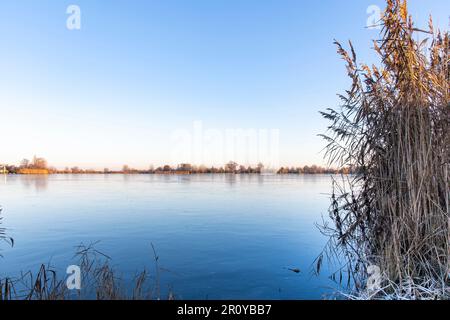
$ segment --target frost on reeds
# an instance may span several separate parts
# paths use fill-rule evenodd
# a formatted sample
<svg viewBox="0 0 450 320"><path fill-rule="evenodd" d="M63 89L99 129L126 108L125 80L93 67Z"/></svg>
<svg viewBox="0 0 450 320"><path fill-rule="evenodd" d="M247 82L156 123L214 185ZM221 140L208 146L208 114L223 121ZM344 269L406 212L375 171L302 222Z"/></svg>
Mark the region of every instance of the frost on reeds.
<svg viewBox="0 0 450 320"><path fill-rule="evenodd" d="M345 264L338 272L339 280L345 279L351 287L353 293L347 297L400 299L404 298L425 299L449 298L450 274L449 159L450 155L449 44L449 33L435 30L430 16L428 31L415 28L405 0L388 0L386 9L380 22L382 29L379 40L374 41L374 48L380 59L380 66L370 66L358 63L355 51L351 43L349 52L337 41L338 54L346 61L348 75L352 82L351 88L341 97L343 106L338 110L329 109L321 114L331 122L326 135L322 135L327 142L326 153L330 163L357 168L356 174L347 180L335 181L331 200L330 215L333 225L324 225L322 231L330 237L329 245L317 261L319 270L324 256L344 258ZM367 281L372 275L366 271L369 266L377 266L383 275L380 285L376 294L367 290Z"/></svg>

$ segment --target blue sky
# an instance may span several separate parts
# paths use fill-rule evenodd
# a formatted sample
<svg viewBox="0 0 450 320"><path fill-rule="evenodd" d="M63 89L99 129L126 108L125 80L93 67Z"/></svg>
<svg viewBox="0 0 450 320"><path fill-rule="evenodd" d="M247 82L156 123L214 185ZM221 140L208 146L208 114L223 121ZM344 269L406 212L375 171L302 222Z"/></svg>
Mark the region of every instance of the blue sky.
<svg viewBox="0 0 450 320"><path fill-rule="evenodd" d="M222 131L232 128L249 129L279 129L279 165L324 164L322 150L325 143L315 135L323 132L327 123L320 118L318 111L339 104L335 95L348 87L344 64L336 54L333 39L354 41L360 61L374 62L374 55L370 52L371 40L378 37L378 31L365 28L368 17L367 8L371 5L383 6L383 1L369 0L324 1L256 0L197 0L121 1L80 0L64 1L49 0L33 1L10 0L0 3L0 111L1 116L0 133L2 137L0 163L17 163L23 158L35 155L46 157L53 166L79 166L93 168L119 168L124 164L144 169L151 164L173 163L173 133L180 130L192 131L194 121L201 121L204 128ZM418 26L426 27L429 13L441 28L448 28L450 4L448 0L410 0L409 6ZM81 8L81 30L68 30L66 9L72 3Z"/></svg>

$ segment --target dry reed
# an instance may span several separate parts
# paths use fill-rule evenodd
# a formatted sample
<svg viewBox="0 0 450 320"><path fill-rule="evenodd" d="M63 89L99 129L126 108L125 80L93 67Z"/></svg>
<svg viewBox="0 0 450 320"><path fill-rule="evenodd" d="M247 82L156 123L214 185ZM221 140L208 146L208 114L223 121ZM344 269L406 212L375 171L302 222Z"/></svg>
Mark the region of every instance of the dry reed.
<svg viewBox="0 0 450 320"><path fill-rule="evenodd" d="M349 282L360 294L366 288L367 266L376 264L382 271L384 282L377 294L371 294L372 298L394 297L402 298L401 292L409 292L412 287L424 294L416 293L415 298L425 298L427 292L440 293L431 297L448 298L450 261L449 172L450 139L449 126L450 119L449 80L449 33L434 30L431 16L428 31L417 29L408 13L406 0L387 0L387 7L380 23L382 27L381 39L374 42L374 48L381 60L381 67L358 64L355 51L351 43L348 52L337 42L338 53L346 62L348 74L352 81L352 86L341 98L343 103L340 110L329 109L321 114L331 122L328 133L322 136L327 140L326 155L331 163L358 168L357 173L347 181L335 181L330 216L334 223L333 227L326 225L323 230L330 238L327 254L345 258Z"/></svg>
<svg viewBox="0 0 450 320"><path fill-rule="evenodd" d="M42 265L35 277L31 271L23 274L16 278L10 278L0 279L0 300L71 300L75 299L86 300L92 299L99 300L144 300L161 299L160 286L160 268L153 244L152 249L154 254L155 274L154 278L150 278L150 273L145 269L136 275L132 284L127 284L110 264L110 258L96 249L95 250L95 243L88 245L81 244L77 246L75 257L78 258L78 265L81 271L81 279L82 289L73 291L69 290L66 284L67 279L58 277L57 272L49 265ZM171 290L168 295L167 299L172 300L175 298Z"/></svg>

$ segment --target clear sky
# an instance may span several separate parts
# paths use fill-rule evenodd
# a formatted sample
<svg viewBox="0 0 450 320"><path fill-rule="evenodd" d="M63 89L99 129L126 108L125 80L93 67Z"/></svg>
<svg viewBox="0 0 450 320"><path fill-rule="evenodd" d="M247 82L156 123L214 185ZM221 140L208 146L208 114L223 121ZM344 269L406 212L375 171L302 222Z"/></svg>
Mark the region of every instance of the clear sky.
<svg viewBox="0 0 450 320"><path fill-rule="evenodd" d="M34 154L47 158L50 164L58 167L77 166L92 168L119 168L124 164L140 168L167 163L175 163L190 159L174 159L177 132L194 132L194 123L201 123L203 129L226 135L227 129L279 130L278 152L280 165L325 164L321 153L324 143L316 135L324 131L327 125L317 111L338 105L336 94L346 89L349 85L343 63L336 54L333 39L354 41L360 61L373 62L374 56L370 51L371 39L377 38L379 30L366 29L369 5L385 6L382 0L323 0L319 1L281 0L119 0L115 1L85 0L60 1L56 0L2 0L0 6L0 136L0 162L17 164L22 158L31 158ZM450 5L448 0L409 0L409 7L419 26L426 27L429 13L442 28L448 28ZM70 30L66 28L67 6L77 4L81 10L81 30ZM193 156L191 162L207 162L201 158Z"/></svg>

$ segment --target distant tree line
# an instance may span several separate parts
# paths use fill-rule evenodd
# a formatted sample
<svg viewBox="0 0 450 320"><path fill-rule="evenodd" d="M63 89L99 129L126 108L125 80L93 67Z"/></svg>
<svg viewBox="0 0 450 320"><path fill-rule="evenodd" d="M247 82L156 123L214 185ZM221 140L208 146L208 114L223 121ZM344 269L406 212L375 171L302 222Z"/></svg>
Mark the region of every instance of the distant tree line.
<svg viewBox="0 0 450 320"><path fill-rule="evenodd" d="M76 166L71 168L67 167L61 170L48 166L47 161L43 158L34 157L31 161L27 159L22 160L19 166L9 165L0 166L0 170L3 166L9 174L31 174L35 173L62 174L260 174L264 172L264 165L261 163L255 166L248 166L240 165L232 160L223 166L217 167L207 167L203 165L198 166L185 163L174 166L166 165L155 168L151 166L147 169L136 169L124 164L121 170L112 170L105 168L102 170L86 169L82 169ZM282 167L275 172L278 174L350 174L356 172L351 168L334 169L313 165L312 166L294 167Z"/></svg>
<svg viewBox="0 0 450 320"><path fill-rule="evenodd" d="M277 173L280 174L351 174L356 172L356 170L349 167L338 169L321 167L316 165L311 165L313 166L296 167L298 168L290 167L292 168L284 167L280 168Z"/></svg>
<svg viewBox="0 0 450 320"><path fill-rule="evenodd" d="M48 167L48 164L46 159L34 156L32 160L24 159L21 161L19 166L11 165L4 165L3 168L7 173L18 174L44 174L51 173L51 171L56 171L56 170Z"/></svg>

